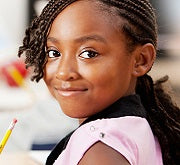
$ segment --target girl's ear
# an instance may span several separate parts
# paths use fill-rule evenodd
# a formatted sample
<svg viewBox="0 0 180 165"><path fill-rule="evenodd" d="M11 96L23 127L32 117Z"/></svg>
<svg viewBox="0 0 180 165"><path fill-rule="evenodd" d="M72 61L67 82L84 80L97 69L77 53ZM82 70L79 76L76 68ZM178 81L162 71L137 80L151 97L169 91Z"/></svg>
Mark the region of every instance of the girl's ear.
<svg viewBox="0 0 180 165"><path fill-rule="evenodd" d="M138 77L142 76L148 72L151 68L153 64L156 57L156 52L155 47L150 43L148 43L144 45L139 48L135 53L135 59L133 71L133 76Z"/></svg>

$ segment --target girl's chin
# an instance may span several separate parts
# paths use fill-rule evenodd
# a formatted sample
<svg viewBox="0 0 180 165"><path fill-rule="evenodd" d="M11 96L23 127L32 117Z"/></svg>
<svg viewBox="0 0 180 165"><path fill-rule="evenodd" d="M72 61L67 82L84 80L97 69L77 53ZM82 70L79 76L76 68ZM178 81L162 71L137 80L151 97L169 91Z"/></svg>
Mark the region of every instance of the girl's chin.
<svg viewBox="0 0 180 165"><path fill-rule="evenodd" d="M65 109L62 108L64 114L67 116L71 118L80 119L78 120L83 121L90 116L94 114L89 114L83 112L85 111L77 111L79 112L75 111L74 112L74 108L73 110Z"/></svg>

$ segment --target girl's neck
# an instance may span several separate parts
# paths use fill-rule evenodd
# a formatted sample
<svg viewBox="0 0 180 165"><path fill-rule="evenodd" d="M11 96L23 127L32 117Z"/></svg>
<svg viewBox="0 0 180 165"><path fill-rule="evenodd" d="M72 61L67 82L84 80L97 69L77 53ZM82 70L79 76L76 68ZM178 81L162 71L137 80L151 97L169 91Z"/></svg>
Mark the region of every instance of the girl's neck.
<svg viewBox="0 0 180 165"><path fill-rule="evenodd" d="M79 124L81 124L88 118L79 118L81 119L77 119L79 120Z"/></svg>

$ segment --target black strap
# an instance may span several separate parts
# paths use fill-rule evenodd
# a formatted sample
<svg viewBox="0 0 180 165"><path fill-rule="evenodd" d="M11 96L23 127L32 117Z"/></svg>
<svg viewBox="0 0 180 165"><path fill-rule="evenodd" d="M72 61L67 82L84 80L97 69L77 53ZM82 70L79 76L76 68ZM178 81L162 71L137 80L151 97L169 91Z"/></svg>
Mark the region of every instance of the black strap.
<svg viewBox="0 0 180 165"><path fill-rule="evenodd" d="M64 149L65 149L68 142L70 138L74 131L73 131L70 133L59 142L54 148L51 152L46 161L46 165L53 165L53 164L58 157Z"/></svg>
<svg viewBox="0 0 180 165"><path fill-rule="evenodd" d="M79 127L84 124L98 119L109 118L115 118L127 116L136 116L144 118L146 118L146 112L142 104L141 103L140 97L137 95L129 95L131 96L127 96L120 99L110 106L104 110L90 117L83 122ZM57 144L48 157L46 163L46 165L52 165L64 149L65 149L68 142L71 136L75 130L70 133Z"/></svg>

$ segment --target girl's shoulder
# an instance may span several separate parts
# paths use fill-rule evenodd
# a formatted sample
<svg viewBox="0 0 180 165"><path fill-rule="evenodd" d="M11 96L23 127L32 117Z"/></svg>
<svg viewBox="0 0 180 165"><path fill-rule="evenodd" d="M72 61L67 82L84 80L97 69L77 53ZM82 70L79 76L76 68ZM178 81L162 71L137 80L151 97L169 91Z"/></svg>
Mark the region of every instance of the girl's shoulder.
<svg viewBox="0 0 180 165"><path fill-rule="evenodd" d="M106 119L99 119L85 124L78 128L72 135L65 149L58 158L57 162L63 162L69 165L76 165L82 158L86 151L99 141L117 151L127 159L129 163L134 165L136 164L141 165L145 164L148 165L148 163L156 165L160 165L162 164L160 147L158 142L154 136L148 123L146 119L144 118L132 116L127 116L123 117Z"/></svg>

